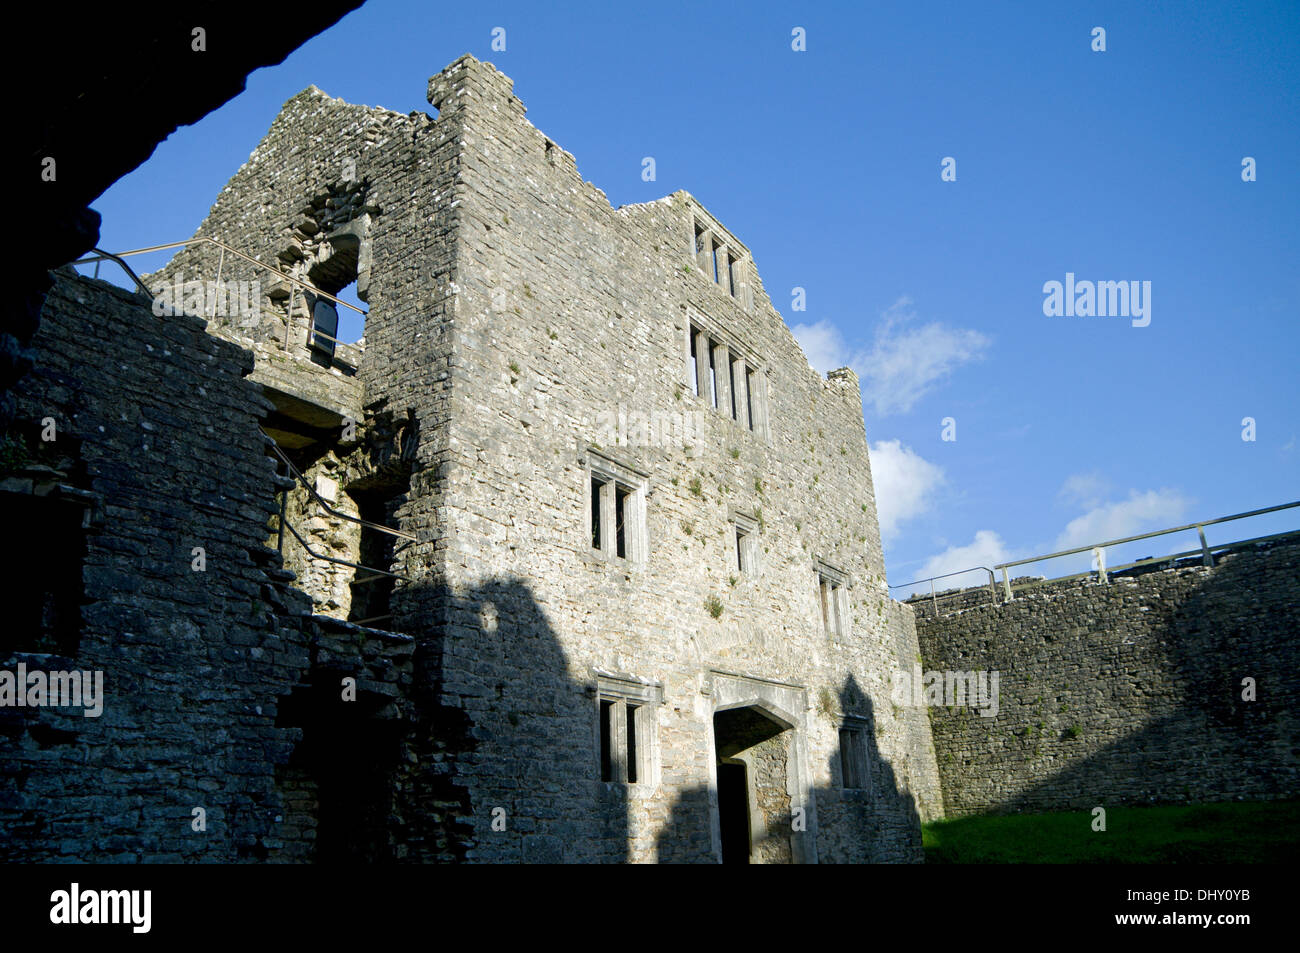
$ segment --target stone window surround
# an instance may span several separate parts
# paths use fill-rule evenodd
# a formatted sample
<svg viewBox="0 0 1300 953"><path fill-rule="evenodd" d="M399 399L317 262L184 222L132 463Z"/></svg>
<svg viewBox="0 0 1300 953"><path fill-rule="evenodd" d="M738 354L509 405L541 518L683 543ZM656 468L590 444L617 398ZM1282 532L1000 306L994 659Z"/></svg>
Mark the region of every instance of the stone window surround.
<svg viewBox="0 0 1300 953"><path fill-rule="evenodd" d="M699 206L691 206L690 211L690 260L693 268L731 300L748 311L753 309L752 285L750 279L752 260L748 250Z"/></svg>
<svg viewBox="0 0 1300 953"><path fill-rule="evenodd" d="M681 333L684 393L730 420L741 429L754 434L767 443L771 443L767 367L755 354L753 350L725 331L697 307L687 307L683 325L678 327ZM746 392L744 400L736 405L738 417L733 417L730 408L735 364L740 366ZM718 404L713 403L713 394L709 394L709 366L722 366L729 368L725 380L715 372ZM707 341L711 361L708 365L698 361L698 351L703 341ZM692 358L693 343L697 353L696 362Z"/></svg>
<svg viewBox="0 0 1300 953"><path fill-rule="evenodd" d="M582 549L589 558L629 568L642 568L648 560L649 548L646 514L646 499L648 487L648 474L592 448L587 448L583 455L585 545ZM591 494L593 481L601 482L600 509L602 527L609 527L610 531L602 533L602 546L598 551L590 545L593 532ZM628 491L625 503L625 557L618 557L616 549L616 508L615 491L618 487Z"/></svg>
<svg viewBox="0 0 1300 953"><path fill-rule="evenodd" d="M86 596L87 535L98 531L105 521L104 498L99 492L81 489L63 481L65 474L34 464L29 467L22 467L0 480L0 502L6 507L20 507L25 510L47 508L42 520L47 537L61 537L59 547L67 556L67 562L57 566L43 566L40 575L48 587L41 591L28 590L14 593L23 609L37 605L47 596L55 600L60 610L60 626L53 632L32 632L11 624L23 612L11 610L8 622L12 625L0 639L0 659L7 653L40 655L50 650L32 651L37 638L54 639L62 643L52 654L74 657L79 653L87 606L93 601ZM60 520L48 520L53 513L60 514Z"/></svg>
<svg viewBox="0 0 1300 953"><path fill-rule="evenodd" d="M872 769L868 743L870 724L867 718L857 715L845 714L842 719L838 729L840 781L841 789L846 792L859 792L870 797L873 790Z"/></svg>
<svg viewBox="0 0 1300 953"><path fill-rule="evenodd" d="M819 611L823 630L828 637L843 639L850 635L848 590L851 584L850 576L841 570L818 559L815 564L815 578Z"/></svg>
<svg viewBox="0 0 1300 953"><path fill-rule="evenodd" d="M663 705L663 688L661 683L611 671L591 668L592 682L586 690L595 707L593 722L593 751L597 767L596 780L608 787L616 786L626 789L631 796L650 796L658 786L660 779L658 725L658 709ZM603 759L601 738L604 703L612 703L607 714L615 720L611 727L613 773L625 780L600 780L600 767ZM636 708L635 729L636 757L635 782L626 781L626 745L622 743L626 730L626 713L629 706Z"/></svg>
<svg viewBox="0 0 1300 953"><path fill-rule="evenodd" d="M734 511L731 515L731 534L734 545L732 549L737 558L736 571L742 575L747 576L757 575L759 568L759 547L758 543L760 528L756 519L746 514Z"/></svg>

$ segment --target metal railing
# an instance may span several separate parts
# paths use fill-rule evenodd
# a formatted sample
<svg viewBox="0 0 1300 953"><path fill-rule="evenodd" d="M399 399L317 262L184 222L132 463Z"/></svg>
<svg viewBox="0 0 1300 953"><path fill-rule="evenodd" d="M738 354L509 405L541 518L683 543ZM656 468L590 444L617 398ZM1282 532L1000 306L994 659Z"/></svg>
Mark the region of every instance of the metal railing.
<svg viewBox="0 0 1300 953"><path fill-rule="evenodd" d="M888 589L905 588L929 582L930 586L930 597L935 613L938 614L938 598L947 598L965 593L967 589L962 589L946 592L937 597L934 584L936 580L964 575L971 572L983 571L989 574L988 586L992 603L996 604L997 599L994 581L995 577L992 569L982 566L977 566L969 569L933 576L907 583L889 585Z"/></svg>
<svg viewBox="0 0 1300 953"><path fill-rule="evenodd" d="M303 486L317 503L331 515L393 536L413 541L419 541L416 535L362 519L334 509L315 489L306 478L296 467L275 441L263 432L272 441L271 449L280 461L288 468L289 474Z"/></svg>
<svg viewBox="0 0 1300 953"><path fill-rule="evenodd" d="M1013 591L1029 588L1051 582L1062 582L1097 574L1099 582L1107 583L1109 574L1136 567L1164 563L1174 564L1180 559L1200 554L1205 567L1214 566L1213 551L1280 539L1300 535L1300 531L1293 531L1210 546L1207 542L1204 530L1206 526L1216 525L1300 506L1300 500L1289 503L1112 540L1101 542L1043 555L997 564L993 569L1001 570L1005 601L1013 601ZM1199 532L1200 548L1158 557L1150 557L1107 568L1105 561L1105 549L1112 546L1193 530ZM1091 551L1098 559L1098 569L1050 579L1033 580L1012 586L1008 570L1013 567Z"/></svg>
<svg viewBox="0 0 1300 953"><path fill-rule="evenodd" d="M997 564L992 568L980 566L924 578L907 583L890 585L889 589L900 589L929 583L932 608L938 613L938 600L968 593L972 587L936 594L934 584L938 580L980 571L989 573L989 588L992 604L997 604L994 570L1001 570L1004 602L1014 601L1014 592L1042 585L1095 576L1100 583L1108 583L1110 575L1134 568L1168 563L1172 568L1179 560L1200 555L1204 566L1213 567L1215 553L1243 546L1300 537L1300 530L1296 530L1218 544L1208 544L1204 528L1247 518L1299 507L1300 500L1289 503L1082 546L1047 554ZM1119 565L1107 567L1104 554L1108 547L1193 530L1198 532L1200 546L1196 549L1155 557L1148 557ZM1042 561L1089 552L1097 558L1097 568L1064 576L1034 579L1012 584L1009 569Z"/></svg>
<svg viewBox="0 0 1300 953"><path fill-rule="evenodd" d="M143 293L152 297L154 293L123 260L128 257L209 243L220 250L215 280L221 282L226 253L236 257L291 285L289 300L284 317L286 324L283 349L288 350L293 323L294 289L299 288L351 310L365 318L367 312L296 277L258 260L217 239L205 236L120 252L115 254L96 248L94 255L71 262L73 266L95 264L94 278L98 276L100 262L107 260L115 261L129 274ZM314 338L324 338L336 344L348 344L332 336L316 329L309 313L307 321L309 346ZM268 314L258 302L258 312L262 315ZM272 311L269 316L279 320L281 315ZM215 315L205 314L209 318Z"/></svg>
<svg viewBox="0 0 1300 953"><path fill-rule="evenodd" d="M71 263L76 264L88 263L93 261L95 265L94 278L99 278L100 262L105 261L112 261L119 265L133 281L141 293L153 297L153 292L144 283L135 271L125 262L121 256L94 247L92 251L96 253L96 257Z"/></svg>

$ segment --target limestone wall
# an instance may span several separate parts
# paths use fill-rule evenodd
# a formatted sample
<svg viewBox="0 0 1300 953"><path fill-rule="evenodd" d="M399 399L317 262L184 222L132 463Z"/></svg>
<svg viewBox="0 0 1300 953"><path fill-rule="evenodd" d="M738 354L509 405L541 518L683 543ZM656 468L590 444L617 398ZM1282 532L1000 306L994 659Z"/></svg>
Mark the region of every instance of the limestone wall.
<svg viewBox="0 0 1300 953"><path fill-rule="evenodd" d="M936 617L917 614L925 670L1000 670L1000 702L997 717L985 718L968 709L935 707L929 710L947 814L1087 809L1095 806L1293 797L1300 786L1296 708L1300 700L1298 633L1300 629L1300 544L1248 547L1218 560L1213 568L1198 566L1113 578L1109 584L1065 583L1020 592L1010 604L990 605L986 589L975 607ZM1255 700L1243 699L1244 679L1253 679Z"/></svg>
<svg viewBox="0 0 1300 953"><path fill-rule="evenodd" d="M248 324L213 315L210 333L253 345L272 404L247 380L251 353L222 343L191 318L156 319L112 290L56 305L47 357L112 429L87 431L108 516L129 539L89 553L87 591L122 617L88 627L90 654L119 652L121 631L146 631L147 653L116 660L123 678L175 686L175 702L139 695L120 784L156 765L170 793L142 801L163 812L216 786L239 819L221 842L221 858L533 861L716 860L714 711L751 706L780 726L787 790L766 784L763 815L791 827L758 852L760 859L918 861L920 820L941 810L927 714L889 704L889 675L919 651L911 610L887 597L859 389L851 371L818 376L769 302L749 250L687 192L618 210L579 175L574 158L528 123L508 77L466 56L429 81L435 117L348 105L311 88L290 101L198 230L331 290L354 273L370 311L355 377L320 367L283 348L285 295L267 293L269 316ZM294 580L266 550L276 485L256 425L264 415L310 476L335 480L343 512L382 488L384 520L414 537L395 545L391 627L411 638L370 634L307 613L349 614L348 572L286 553ZM601 713L612 698L634 711L637 780L601 781ZM321 514L295 489L289 517L328 553L351 560L366 547L355 530ZM839 730L860 725L871 770L867 789L843 789ZM130 849L152 857L197 850L156 815ZM601 474L631 495L605 512L605 549L592 547L592 477ZM158 279L214 275L220 255L204 247L180 253ZM720 407L695 394L691 341L719 367ZM195 596L184 555L190 537L211 538L209 587ZM695 247L702 227L734 256L715 283L708 254ZM364 704L339 714L338 679L357 670ZM84 345L88 322L96 331L106 373L96 375ZM253 268L228 257L219 263L226 280L257 277ZM158 333L180 335L190 352L150 350ZM732 414L730 360L749 397ZM64 385L46 377L29 413ZM361 406L355 443L337 430ZM53 775L39 773L36 795L54 797ZM60 762L23 741L22 758ZM85 833L87 857L110 849Z"/></svg>
<svg viewBox="0 0 1300 953"><path fill-rule="evenodd" d="M106 283L64 275L51 291L34 345L38 365L16 390L29 461L6 460L0 490L6 512L7 582L40 545L68 554L75 608L52 644L36 626L12 625L0 641L0 670L99 672L103 681L103 713L93 718L71 707L0 707L0 858L25 861L220 862L316 859L319 845L354 838L354 856L391 860L407 831L389 829L349 803L350 789L322 767L333 758L364 763L391 789L397 741L409 722L414 640L312 616L310 599L292 587L267 541L275 507L275 470L257 423L270 406L250 380L251 354L207 333L202 321L182 316L156 317L147 302ZM29 582L10 591L13 619L51 590L51 566L39 561ZM87 525L49 520L37 506L42 492L53 492L84 508ZM355 702L341 703L341 678L356 679ZM420 820L432 828L442 824L442 813L433 809ZM39 435L52 418L56 437L46 444ZM391 791L369 799L381 811Z"/></svg>
<svg viewBox="0 0 1300 953"><path fill-rule="evenodd" d="M476 804L500 806L529 827L493 832L488 811L475 811L476 857L512 860L540 842L567 859L653 859L669 849L679 859L708 859L691 800L710 784L708 672L719 671L795 686L802 692L808 776L818 810L838 819L840 834L818 835L822 859L915 859L918 853L916 814L937 808L937 783L923 714L895 712L887 702L888 672L917 653L909 611L887 599L858 385L851 375L826 380L813 371L768 300L748 257L745 295L734 296L695 267L691 233L696 220L722 227L685 192L645 205L613 209L599 189L582 181L572 157L527 122L509 80L487 65L463 58L430 83L441 118L462 124L450 416L444 502L447 586L481 596L456 601L447 631L443 673L447 703L470 711L479 734L478 757L461 768ZM581 693L603 670L660 683L658 783L611 791L596 778L592 706ZM698 319L743 348L767 372L767 434L746 428L690 392L686 345L689 326ZM611 460L645 481L645 558L613 561L594 552L590 537L590 468ZM846 805L836 783L838 728L845 712L874 721L875 796ZM601 423L620 416L699 415L700 433L688 441L620 439ZM823 627L815 573L819 560L846 574L848 617L842 633L829 636ZM758 522L757 569L738 571L731 523L738 512ZM628 846L587 836L593 820L626 832ZM484 604L483 588L496 586L504 601ZM669 845L678 835L698 853Z"/></svg>

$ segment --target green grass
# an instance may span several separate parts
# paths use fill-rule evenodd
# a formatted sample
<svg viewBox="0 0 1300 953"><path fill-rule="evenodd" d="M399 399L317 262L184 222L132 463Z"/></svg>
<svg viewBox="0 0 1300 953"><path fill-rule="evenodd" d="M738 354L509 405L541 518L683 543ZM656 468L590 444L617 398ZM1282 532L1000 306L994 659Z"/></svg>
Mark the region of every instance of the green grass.
<svg viewBox="0 0 1300 953"><path fill-rule="evenodd" d="M1290 863L1300 845L1300 800L1244 803L1231 802L1181 806L1131 807L1106 808L1106 831L1092 831L1092 811L1027 815L979 816L923 824L923 841L927 863L997 864L1008 863Z"/></svg>

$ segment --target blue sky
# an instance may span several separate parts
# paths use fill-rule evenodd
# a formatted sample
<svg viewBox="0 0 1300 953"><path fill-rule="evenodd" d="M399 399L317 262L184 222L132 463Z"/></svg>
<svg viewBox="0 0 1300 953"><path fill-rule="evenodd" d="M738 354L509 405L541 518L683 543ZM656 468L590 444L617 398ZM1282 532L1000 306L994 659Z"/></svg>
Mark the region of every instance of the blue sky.
<svg viewBox="0 0 1300 953"><path fill-rule="evenodd" d="M1300 497L1300 4L925 4L649 4L627 9L600 4L425 4L372 0L281 64L252 74L245 94L164 142L149 161L93 204L104 216L101 247L116 251L189 237L286 100L310 84L352 102L426 112L426 78L466 51L510 74L531 121L577 158L580 172L620 206L687 188L751 248L769 295L820 371L847 364L860 374L891 583L1282 503ZM1047 317L1043 286L1068 274L1081 280L1151 282L1150 324L1136 328L1128 317ZM1208 530L1211 543L1298 528L1300 509ZM1109 556L1109 562L1193 548L1195 533L1140 543ZM1030 570L1054 575L1079 568L1060 561ZM940 181L943 158L956 159L956 181ZM1257 181L1242 182L1242 159L1255 158ZM657 180L640 177L645 156L655 157ZM805 29L806 51L791 50L793 28ZM795 287L806 289L806 311L791 310ZM491 50L493 28L505 28L505 51ZM944 417L955 420L955 440L942 440ZM1092 50L1097 26L1105 28L1105 52ZM1255 420L1255 440L1242 440L1246 417Z"/></svg>

